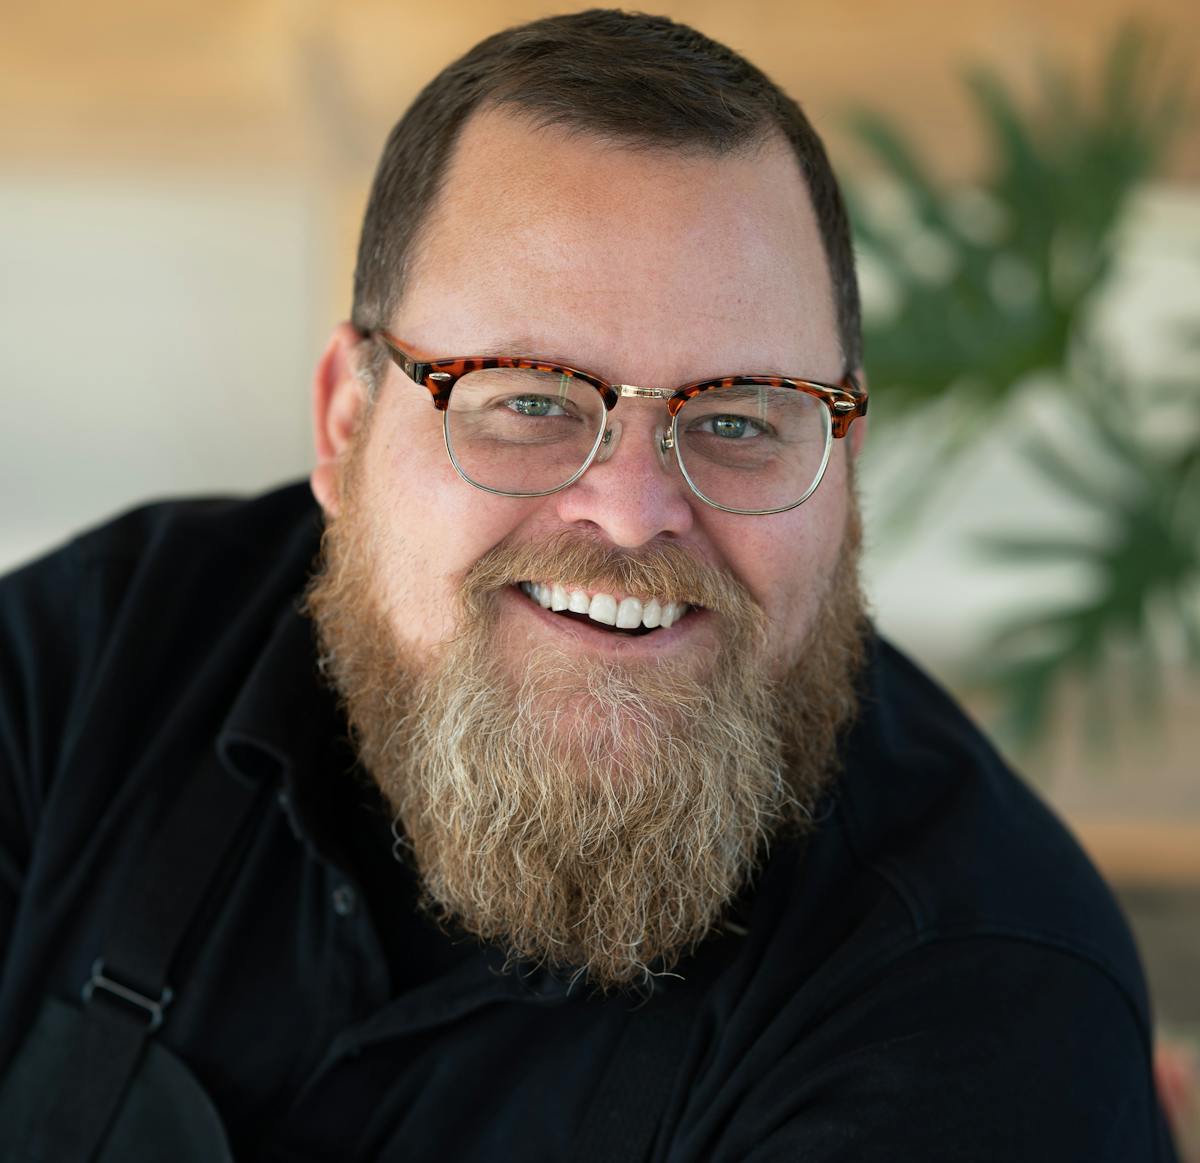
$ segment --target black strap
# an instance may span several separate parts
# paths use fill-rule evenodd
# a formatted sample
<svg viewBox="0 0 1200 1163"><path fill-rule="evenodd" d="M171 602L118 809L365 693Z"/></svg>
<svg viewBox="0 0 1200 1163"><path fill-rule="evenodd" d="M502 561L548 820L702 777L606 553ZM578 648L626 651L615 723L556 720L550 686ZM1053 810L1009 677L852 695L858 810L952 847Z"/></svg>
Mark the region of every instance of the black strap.
<svg viewBox="0 0 1200 1163"><path fill-rule="evenodd" d="M208 754L171 809L122 895L122 912L84 990L86 1019L80 1052L74 1055L47 1109L39 1141L55 1144L53 1159L82 1163L94 1159L135 1073L148 1037L156 1030L172 997L167 984L171 963L208 890L224 864L255 801L258 787L224 769L214 749Z"/></svg>
<svg viewBox="0 0 1200 1163"><path fill-rule="evenodd" d="M683 982L664 982L644 1005L630 1012L596 1094L578 1130L568 1157L576 1163L641 1163L648 1159L666 1112L688 1030L689 1012L683 992Z"/></svg>

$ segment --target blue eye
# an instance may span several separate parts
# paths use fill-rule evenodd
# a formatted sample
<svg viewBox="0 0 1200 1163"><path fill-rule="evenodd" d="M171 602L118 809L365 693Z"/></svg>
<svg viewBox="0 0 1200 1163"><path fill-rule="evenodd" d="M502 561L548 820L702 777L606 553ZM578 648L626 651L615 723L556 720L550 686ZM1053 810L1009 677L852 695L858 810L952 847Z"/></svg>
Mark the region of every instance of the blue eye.
<svg viewBox="0 0 1200 1163"><path fill-rule="evenodd" d="M559 402L552 397L541 395L523 395L512 397L505 402L505 406L511 410L523 416L540 417L566 415L565 411Z"/></svg>
<svg viewBox="0 0 1200 1163"><path fill-rule="evenodd" d="M714 435L723 439L738 440L761 435L764 431L763 426L748 417L732 414L720 414L706 417L701 425Z"/></svg>

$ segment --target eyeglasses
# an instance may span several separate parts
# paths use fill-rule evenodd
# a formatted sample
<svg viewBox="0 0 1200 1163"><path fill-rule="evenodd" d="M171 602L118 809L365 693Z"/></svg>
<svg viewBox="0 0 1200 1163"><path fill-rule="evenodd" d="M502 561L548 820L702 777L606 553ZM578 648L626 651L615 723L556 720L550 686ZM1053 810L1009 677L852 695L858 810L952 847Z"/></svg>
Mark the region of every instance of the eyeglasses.
<svg viewBox="0 0 1200 1163"><path fill-rule="evenodd" d="M593 462L602 462L614 452L621 427L609 417L620 398L664 400L669 424L657 433L661 455L673 452L680 471L693 492L708 505L733 514L764 515L791 510L808 499L819 485L829 460L833 440L845 437L853 420L867 413L867 393L850 374L834 385L774 375L735 375L695 382L676 389L613 384L590 372L529 357L481 356L419 361L392 334L381 330L367 334L380 340L405 375L431 392L434 406L442 413L445 444L451 463L464 481L488 493L516 497L546 496L576 483Z"/></svg>

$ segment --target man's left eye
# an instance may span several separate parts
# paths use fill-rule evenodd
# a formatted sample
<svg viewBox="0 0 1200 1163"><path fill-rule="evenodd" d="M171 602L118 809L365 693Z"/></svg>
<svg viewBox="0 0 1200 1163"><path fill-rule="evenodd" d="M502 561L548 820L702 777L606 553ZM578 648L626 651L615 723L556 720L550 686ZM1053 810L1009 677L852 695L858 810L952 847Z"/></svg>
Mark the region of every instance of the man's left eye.
<svg viewBox="0 0 1200 1163"><path fill-rule="evenodd" d="M558 401L549 396L537 395L524 395L510 398L506 403L507 407L521 415L535 417L558 416L566 414L565 410Z"/></svg>
<svg viewBox="0 0 1200 1163"><path fill-rule="evenodd" d="M709 416L698 426L700 430L727 439L743 439L762 435L764 430L762 425L748 417L731 414Z"/></svg>

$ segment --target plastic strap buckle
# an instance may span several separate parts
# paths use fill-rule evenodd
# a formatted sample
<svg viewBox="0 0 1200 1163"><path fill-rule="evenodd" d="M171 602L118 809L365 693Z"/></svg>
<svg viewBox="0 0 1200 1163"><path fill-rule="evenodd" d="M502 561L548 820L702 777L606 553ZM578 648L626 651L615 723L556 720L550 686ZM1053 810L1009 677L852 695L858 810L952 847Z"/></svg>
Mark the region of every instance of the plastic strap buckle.
<svg viewBox="0 0 1200 1163"><path fill-rule="evenodd" d="M164 987L160 996L157 1000L148 997L127 986L107 975L103 958L98 958L93 964L90 980L82 987L82 997L85 1003L90 1003L97 990L104 990L129 1006L144 1012L147 1018L146 1034L154 1033L162 1026L163 1012L173 999L173 991L168 987Z"/></svg>

